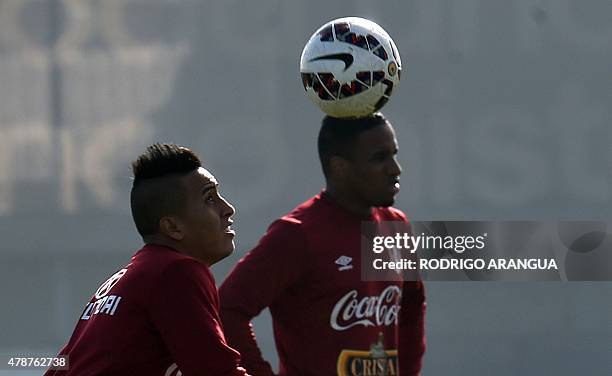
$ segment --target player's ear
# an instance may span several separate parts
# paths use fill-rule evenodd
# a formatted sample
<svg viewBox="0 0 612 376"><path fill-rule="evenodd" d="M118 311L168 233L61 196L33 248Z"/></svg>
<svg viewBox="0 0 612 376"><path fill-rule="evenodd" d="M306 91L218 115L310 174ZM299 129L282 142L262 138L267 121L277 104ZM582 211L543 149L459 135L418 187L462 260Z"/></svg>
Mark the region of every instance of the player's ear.
<svg viewBox="0 0 612 376"><path fill-rule="evenodd" d="M184 235L183 229L181 223L174 217L169 216L160 218L159 223L160 234L161 233L171 238L171 239L179 241L183 239Z"/></svg>
<svg viewBox="0 0 612 376"><path fill-rule="evenodd" d="M329 162L330 170L333 176L340 178L346 177L348 170L348 161L340 156L331 156Z"/></svg>

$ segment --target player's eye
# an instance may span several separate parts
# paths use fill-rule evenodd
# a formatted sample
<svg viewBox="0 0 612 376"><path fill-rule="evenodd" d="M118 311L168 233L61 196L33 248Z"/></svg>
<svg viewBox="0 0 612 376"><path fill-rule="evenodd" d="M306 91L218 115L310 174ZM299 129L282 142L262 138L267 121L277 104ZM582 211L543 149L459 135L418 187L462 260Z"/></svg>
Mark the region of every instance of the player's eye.
<svg viewBox="0 0 612 376"><path fill-rule="evenodd" d="M213 203L215 202L215 198L214 195L210 194L205 197L205 202L209 203Z"/></svg>

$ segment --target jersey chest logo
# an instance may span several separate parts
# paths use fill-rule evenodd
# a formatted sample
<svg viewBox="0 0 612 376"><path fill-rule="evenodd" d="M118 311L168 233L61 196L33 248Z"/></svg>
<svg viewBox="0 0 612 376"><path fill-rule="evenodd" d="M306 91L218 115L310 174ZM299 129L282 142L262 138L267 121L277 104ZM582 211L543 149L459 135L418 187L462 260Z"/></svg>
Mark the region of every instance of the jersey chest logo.
<svg viewBox="0 0 612 376"><path fill-rule="evenodd" d="M353 259L351 257L342 255L339 258L335 260L335 264L339 266L338 269L340 271L344 271L349 270L353 268L353 265L351 265Z"/></svg>
<svg viewBox="0 0 612 376"><path fill-rule="evenodd" d="M401 289L395 285L390 285L383 290L378 296L365 296L359 299L357 290L351 290L336 302L331 313L330 320L330 324L332 328L338 331L343 331L355 326L383 326L396 325L398 321L398 314L400 307Z"/></svg>

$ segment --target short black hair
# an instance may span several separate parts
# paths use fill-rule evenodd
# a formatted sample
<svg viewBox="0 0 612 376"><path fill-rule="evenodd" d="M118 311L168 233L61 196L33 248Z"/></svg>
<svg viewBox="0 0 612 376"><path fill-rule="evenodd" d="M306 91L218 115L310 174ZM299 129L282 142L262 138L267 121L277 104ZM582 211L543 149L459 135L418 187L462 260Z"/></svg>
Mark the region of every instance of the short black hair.
<svg viewBox="0 0 612 376"><path fill-rule="evenodd" d="M168 143L157 143L148 147L132 164L134 178L131 193L131 209L134 222L141 236L156 234L159 230L159 221L163 216L177 214L184 208L184 188L176 178L192 172L202 166L202 162L196 154L188 148Z"/></svg>
<svg viewBox="0 0 612 376"><path fill-rule="evenodd" d="M368 130L387 123L389 123L382 113L378 112L368 116L359 118L338 118L327 116L322 120L322 125L318 137L318 152L323 172L326 178L329 178L330 161L332 156L338 156L349 159L351 156L351 149L355 141L360 134Z"/></svg>

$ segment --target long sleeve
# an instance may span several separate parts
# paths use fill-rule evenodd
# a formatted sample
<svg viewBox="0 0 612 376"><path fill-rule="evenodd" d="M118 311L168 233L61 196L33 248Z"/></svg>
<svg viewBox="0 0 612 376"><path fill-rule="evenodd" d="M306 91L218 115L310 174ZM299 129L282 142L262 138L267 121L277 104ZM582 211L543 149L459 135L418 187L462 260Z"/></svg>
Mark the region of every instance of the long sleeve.
<svg viewBox="0 0 612 376"><path fill-rule="evenodd" d="M247 374L238 366L240 355L226 344L218 313L219 304L213 277L204 265L195 260L181 260L170 265L163 274L157 286L150 286L156 289L150 292L150 315L154 325L183 375L220 375L243 376Z"/></svg>
<svg viewBox="0 0 612 376"><path fill-rule="evenodd" d="M419 375L422 365L422 361L426 346L424 324L425 310L426 312L425 291L422 281L405 281L403 284L399 322L398 331L398 355L400 375L405 376L414 376Z"/></svg>
<svg viewBox="0 0 612 376"><path fill-rule="evenodd" d="M281 219L273 223L255 248L250 251L236 266L221 286L219 292L221 304L221 315L228 343L241 353L241 363L249 373L259 376L268 376L273 374L270 364L264 360L255 338L250 321L302 278L306 270L305 241L298 222L285 219Z"/></svg>

